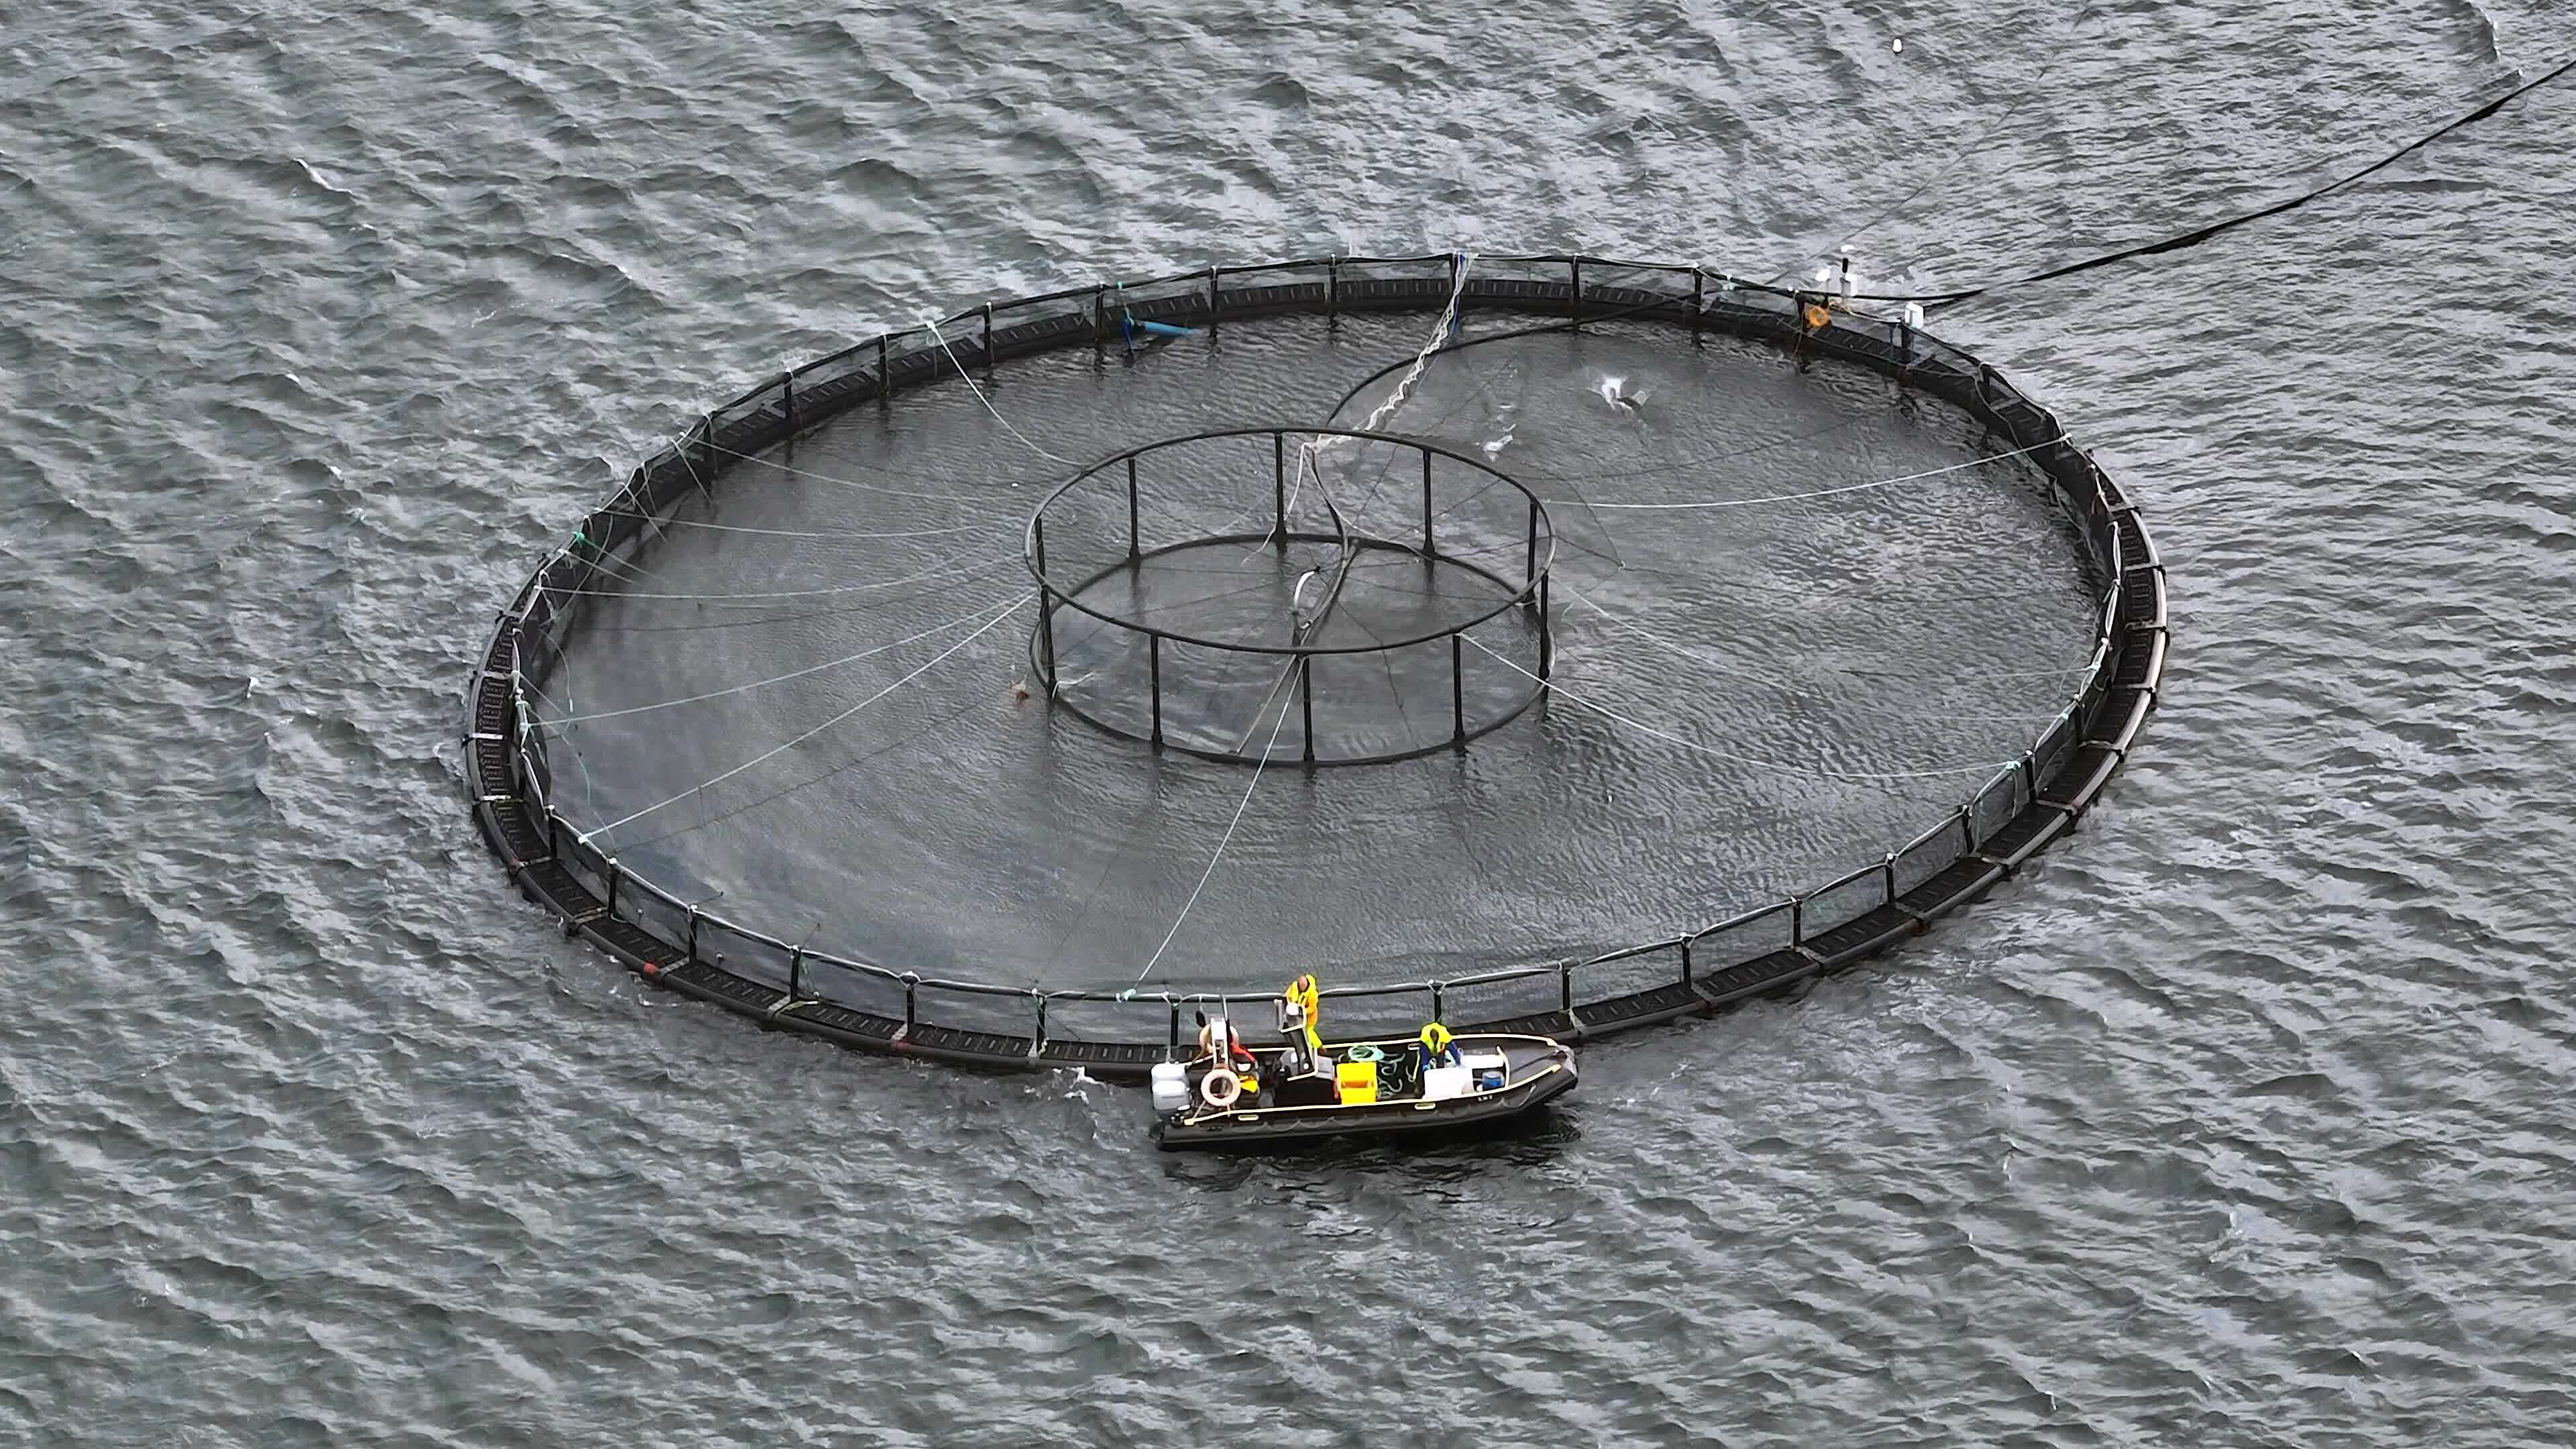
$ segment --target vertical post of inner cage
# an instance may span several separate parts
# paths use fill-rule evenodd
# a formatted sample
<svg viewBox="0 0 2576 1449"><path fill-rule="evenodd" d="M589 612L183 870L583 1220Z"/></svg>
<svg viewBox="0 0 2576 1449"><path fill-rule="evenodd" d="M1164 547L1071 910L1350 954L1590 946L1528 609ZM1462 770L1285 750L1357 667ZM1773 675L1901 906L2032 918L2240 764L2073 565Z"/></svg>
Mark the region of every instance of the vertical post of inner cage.
<svg viewBox="0 0 2576 1449"><path fill-rule="evenodd" d="M1149 635L1149 687L1151 699L1151 746L1158 753L1164 746L1163 715L1160 685L1160 661L1162 636L1158 633Z"/></svg>
<svg viewBox="0 0 2576 1449"><path fill-rule="evenodd" d="M1453 746L1463 749L1466 739L1463 702L1463 654L1461 634L1452 633L1450 637L1453 693Z"/></svg>
<svg viewBox="0 0 2576 1449"><path fill-rule="evenodd" d="M1529 505L1525 557L1525 585L1522 598L1525 603L1531 596L1531 585L1536 582L1536 532L1540 508L1538 501L1533 497Z"/></svg>
<svg viewBox="0 0 2576 1449"><path fill-rule="evenodd" d="M1435 979L1428 983L1431 1007L1429 1019L1433 1021L1441 1021L1444 1017L1444 983Z"/></svg>
<svg viewBox="0 0 2576 1449"><path fill-rule="evenodd" d="M613 918L616 908L619 880L621 868L614 856L607 859L607 888L604 909Z"/></svg>
<svg viewBox="0 0 2576 1449"><path fill-rule="evenodd" d="M1130 559L1132 565L1141 559L1139 536L1137 458L1131 453L1126 461L1127 486L1130 532Z"/></svg>
<svg viewBox="0 0 2576 1449"><path fill-rule="evenodd" d="M686 936L686 951L688 959L692 961L697 960L700 917L700 910L695 904L688 909Z"/></svg>
<svg viewBox="0 0 2576 1449"><path fill-rule="evenodd" d="M1299 688L1303 721L1302 760L1310 765L1315 759L1311 674L1313 655L1303 655L1299 662Z"/></svg>
<svg viewBox="0 0 2576 1449"><path fill-rule="evenodd" d="M787 994L790 1003L803 998L802 966L805 952L803 945L799 944L790 948Z"/></svg>
<svg viewBox="0 0 2576 1449"><path fill-rule="evenodd" d="M1435 554L1434 523L1432 509L1432 453L1425 448L1420 450L1422 463L1423 551L1427 565Z"/></svg>
<svg viewBox="0 0 2576 1449"><path fill-rule="evenodd" d="M1582 318L1581 304L1582 300L1582 277L1581 258L1568 258L1570 277L1569 318L1572 330L1579 332Z"/></svg>
<svg viewBox="0 0 2576 1449"><path fill-rule="evenodd" d="M1220 269L1212 263L1208 269L1208 304L1209 320L1212 330L1220 319Z"/></svg>
<svg viewBox="0 0 2576 1449"><path fill-rule="evenodd" d="M1549 678L1552 670L1553 643L1550 607L1550 576L1541 576L1537 595L1539 648L1537 678L1543 686Z"/></svg>
<svg viewBox="0 0 2576 1449"><path fill-rule="evenodd" d="M1692 298L1692 333L1695 344L1701 340L1704 317L1704 275L1700 267L1694 265L1691 270L1693 283Z"/></svg>
<svg viewBox="0 0 2576 1449"><path fill-rule="evenodd" d="M1043 531L1043 514L1032 520L1032 540L1033 554L1039 578L1041 613L1041 636L1043 643L1043 680L1050 698L1056 694L1056 664L1052 633L1053 590L1045 580L1046 564Z"/></svg>
<svg viewBox="0 0 2576 1449"><path fill-rule="evenodd" d="M1453 336L1463 323L1464 302L1459 279L1459 254L1453 251L1447 256L1448 272L1448 283L1452 300L1449 321L1449 335Z"/></svg>
<svg viewBox="0 0 2576 1449"><path fill-rule="evenodd" d="M782 373L782 409L788 436L792 437L795 432L795 373L791 370Z"/></svg>
<svg viewBox="0 0 2576 1449"><path fill-rule="evenodd" d="M1105 346L1107 331L1106 306L1108 291L1106 287L1095 288L1093 315L1093 340L1096 354Z"/></svg>
<svg viewBox="0 0 2576 1449"><path fill-rule="evenodd" d="M1338 258L1327 259L1327 306L1328 330L1338 330Z"/></svg>
<svg viewBox="0 0 2576 1449"><path fill-rule="evenodd" d="M1179 1002L1167 992L1163 994L1168 1009L1169 1027L1169 1051L1175 1058L1179 1054L1180 1040Z"/></svg>
<svg viewBox="0 0 2576 1449"><path fill-rule="evenodd" d="M1287 548L1285 512L1285 455L1284 432L1274 431L1274 501L1275 515L1274 534L1279 550L1284 554Z"/></svg>
<svg viewBox="0 0 2576 1449"><path fill-rule="evenodd" d="M1693 950L1693 938L1687 936L1681 939L1680 948L1681 971L1680 982L1685 988L1691 987L1694 979Z"/></svg>
<svg viewBox="0 0 2576 1449"><path fill-rule="evenodd" d="M993 304L988 301L982 308L983 332L983 363L988 373L992 370L994 362L993 347Z"/></svg>
<svg viewBox="0 0 2576 1449"><path fill-rule="evenodd" d="M889 339L887 334L880 333L876 340L877 362L877 395L881 405L885 405L890 397Z"/></svg>

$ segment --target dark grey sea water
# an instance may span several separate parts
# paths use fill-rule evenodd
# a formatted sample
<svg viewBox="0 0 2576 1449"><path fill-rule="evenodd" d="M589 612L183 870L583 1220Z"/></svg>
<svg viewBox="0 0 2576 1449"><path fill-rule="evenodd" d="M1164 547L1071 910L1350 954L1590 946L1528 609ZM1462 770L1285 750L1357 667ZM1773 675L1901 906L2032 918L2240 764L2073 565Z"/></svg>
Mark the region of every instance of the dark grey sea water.
<svg viewBox="0 0 2576 1449"><path fill-rule="evenodd" d="M1585 1089L1547 1135L1509 1146L1237 1164L1158 1160L1134 1096L1070 1080L967 1077L831 1052L650 995L518 901L462 817L449 731L492 610L610 477L744 379L933 306L1225 259L1352 249L1571 247L1783 272L1847 236L1874 277L1961 286L2181 228L2300 191L2565 58L2576 28L2541 1L2133 5L1376 8L600 6L110 5L0 14L0 940L0 1442L200 1445L1133 1442L1239 1436L1267 1443L2548 1444L2576 1436L2575 1015L2565 988L2576 756L2567 385L2576 371L2576 95L2544 90L2351 191L2199 248L1965 305L1941 322L2056 407L2151 510L2175 578L2176 670L2147 746L2079 836L1963 919L1808 996L1589 1051Z"/></svg>

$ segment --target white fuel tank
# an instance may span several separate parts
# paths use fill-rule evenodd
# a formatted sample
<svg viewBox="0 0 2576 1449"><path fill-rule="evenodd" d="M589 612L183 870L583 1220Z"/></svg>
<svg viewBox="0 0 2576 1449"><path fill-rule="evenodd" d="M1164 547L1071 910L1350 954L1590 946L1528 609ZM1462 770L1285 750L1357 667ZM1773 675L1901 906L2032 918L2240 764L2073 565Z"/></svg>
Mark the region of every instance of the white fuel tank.
<svg viewBox="0 0 2576 1449"><path fill-rule="evenodd" d="M1190 1100L1186 1067L1177 1061L1154 1064L1151 1073L1151 1093L1154 1109L1159 1113L1178 1111L1188 1106Z"/></svg>

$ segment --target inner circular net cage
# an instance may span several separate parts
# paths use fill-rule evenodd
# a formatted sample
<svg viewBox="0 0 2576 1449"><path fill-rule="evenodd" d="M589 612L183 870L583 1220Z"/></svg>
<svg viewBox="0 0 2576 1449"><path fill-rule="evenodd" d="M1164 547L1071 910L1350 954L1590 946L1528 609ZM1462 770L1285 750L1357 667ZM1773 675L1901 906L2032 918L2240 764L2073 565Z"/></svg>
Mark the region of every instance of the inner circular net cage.
<svg viewBox="0 0 2576 1449"><path fill-rule="evenodd" d="M1867 922L2004 830L2088 731L2109 687L2106 591L2117 570L2098 471L1983 366L1893 319L1732 286L1696 269L1442 258L1265 267L1004 304L814 363L720 411L625 483L533 582L516 615L522 788L565 870L608 911L742 980L900 1019L1034 1037L1159 1038L1161 995L1266 994L1305 971L1342 990L1336 1029L1498 1019L1656 987Z"/></svg>
<svg viewBox="0 0 2576 1449"><path fill-rule="evenodd" d="M1382 763L1464 744L1507 723L1541 696L1549 666L1547 569L1555 549L1551 522L1538 496L1487 461L1423 440L1312 426L1230 429L1156 441L1098 462L1046 496L1028 526L1026 559L1039 591L1031 664L1057 706L1116 735L1217 760L1261 764L1278 757L1318 765Z"/></svg>

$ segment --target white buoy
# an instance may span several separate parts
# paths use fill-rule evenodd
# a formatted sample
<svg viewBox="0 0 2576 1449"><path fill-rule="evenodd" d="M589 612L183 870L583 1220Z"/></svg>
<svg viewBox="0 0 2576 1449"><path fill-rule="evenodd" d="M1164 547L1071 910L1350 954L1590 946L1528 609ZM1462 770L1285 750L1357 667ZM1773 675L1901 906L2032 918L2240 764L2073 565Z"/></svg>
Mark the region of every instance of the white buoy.
<svg viewBox="0 0 2576 1449"><path fill-rule="evenodd" d="M1892 49L1894 53L1901 54L1904 48L1904 41L1900 38L1893 40Z"/></svg>
<svg viewBox="0 0 2576 1449"><path fill-rule="evenodd" d="M1909 302L1904 305L1902 314L1904 323L1909 329L1921 330L1926 316L1921 303Z"/></svg>

